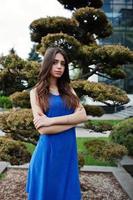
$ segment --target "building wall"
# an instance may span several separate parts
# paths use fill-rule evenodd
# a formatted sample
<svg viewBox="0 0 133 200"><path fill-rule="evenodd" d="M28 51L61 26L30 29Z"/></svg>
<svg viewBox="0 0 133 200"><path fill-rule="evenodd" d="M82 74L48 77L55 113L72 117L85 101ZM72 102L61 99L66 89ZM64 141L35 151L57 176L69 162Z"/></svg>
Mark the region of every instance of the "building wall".
<svg viewBox="0 0 133 200"><path fill-rule="evenodd" d="M111 22L113 26L113 33L109 38L99 41L103 44L121 44L130 49L133 50L133 0L104 0L104 3L102 8L108 18ZM133 64L131 65L124 66L125 69L127 73L127 78L126 78L123 80L116 80L116 81L104 79L100 77L97 79L100 81L110 83L115 85L125 90L127 93L132 94L133 94Z"/></svg>

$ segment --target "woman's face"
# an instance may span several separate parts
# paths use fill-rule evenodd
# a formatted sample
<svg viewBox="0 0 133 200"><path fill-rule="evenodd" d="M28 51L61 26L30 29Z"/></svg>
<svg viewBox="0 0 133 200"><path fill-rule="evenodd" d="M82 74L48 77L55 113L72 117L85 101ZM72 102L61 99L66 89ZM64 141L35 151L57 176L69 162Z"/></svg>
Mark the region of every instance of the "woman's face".
<svg viewBox="0 0 133 200"><path fill-rule="evenodd" d="M65 60L62 54L61 53L57 53L54 59L51 71L50 70L50 75L55 78L59 78L63 75L65 68Z"/></svg>

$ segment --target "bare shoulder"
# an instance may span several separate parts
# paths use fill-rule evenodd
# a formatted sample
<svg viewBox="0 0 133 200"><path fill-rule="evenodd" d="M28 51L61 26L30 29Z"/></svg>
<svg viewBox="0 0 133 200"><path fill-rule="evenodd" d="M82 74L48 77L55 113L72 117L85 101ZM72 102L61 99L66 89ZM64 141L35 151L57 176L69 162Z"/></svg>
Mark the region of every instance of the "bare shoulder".
<svg viewBox="0 0 133 200"><path fill-rule="evenodd" d="M32 88L30 91L30 98L37 98L37 95L36 88Z"/></svg>
<svg viewBox="0 0 133 200"><path fill-rule="evenodd" d="M82 111L85 116L86 116L86 120L88 120L86 112L84 107L80 101L79 102L79 103L75 110L75 112L80 111ZM71 87L71 89L72 93L76 95L77 97L77 95L74 89Z"/></svg>
<svg viewBox="0 0 133 200"><path fill-rule="evenodd" d="M32 88L30 92L30 100L33 101L35 101L33 102L37 104L38 97L37 99L38 96L37 95L36 88Z"/></svg>
<svg viewBox="0 0 133 200"><path fill-rule="evenodd" d="M31 106L34 118L36 116L37 114L38 113L43 113L43 112L41 108L38 103L38 99L36 93L36 88L32 88L34 89L31 89L30 94L30 98Z"/></svg>
<svg viewBox="0 0 133 200"><path fill-rule="evenodd" d="M84 108L81 102L79 102L79 104L75 110L75 111L79 110L77 111L82 110L84 109ZM77 96L77 95L74 89L71 87L71 90L74 95Z"/></svg>
<svg viewBox="0 0 133 200"><path fill-rule="evenodd" d="M36 88L32 88L30 91L30 94L36 94Z"/></svg>
<svg viewBox="0 0 133 200"><path fill-rule="evenodd" d="M72 93L76 95L77 97L77 95L74 89L71 87L71 89Z"/></svg>

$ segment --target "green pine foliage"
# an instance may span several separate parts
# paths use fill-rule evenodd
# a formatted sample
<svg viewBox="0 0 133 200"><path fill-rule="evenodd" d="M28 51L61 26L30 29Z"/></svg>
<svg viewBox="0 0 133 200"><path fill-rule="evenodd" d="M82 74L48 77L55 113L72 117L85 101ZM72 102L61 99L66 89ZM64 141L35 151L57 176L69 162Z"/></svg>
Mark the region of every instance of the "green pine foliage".
<svg viewBox="0 0 133 200"><path fill-rule="evenodd" d="M39 133L38 132L35 128L33 122L33 117L31 109L30 109L22 108L24 109L14 110L16 111L11 111L7 113L0 114L0 129L6 133L7 135L15 140L19 140L21 141L30 143L36 145L39 137Z"/></svg>
<svg viewBox="0 0 133 200"><path fill-rule="evenodd" d="M108 142L104 140L99 140L95 139L87 142L85 142L85 147L87 148L88 154L91 154L95 159L99 159L100 160L112 162L112 161L116 161L120 159L125 155L126 155L128 151L126 147L122 145L110 142Z"/></svg>
<svg viewBox="0 0 133 200"><path fill-rule="evenodd" d="M125 145L128 150L129 155L133 155L133 117L125 120L123 120L123 121L119 123L114 126L111 134L110 137L112 140L113 141L116 143L123 145Z"/></svg>
<svg viewBox="0 0 133 200"><path fill-rule="evenodd" d="M32 107L30 105L30 96L28 91L24 91L20 92L16 92L9 96L10 99L12 103L12 105L15 107L28 108Z"/></svg>
<svg viewBox="0 0 133 200"><path fill-rule="evenodd" d="M26 163L30 161L31 155L27 150L25 145L22 142L13 140L14 139L4 137L0 137L0 161L5 161L9 162L13 165L21 165Z"/></svg>

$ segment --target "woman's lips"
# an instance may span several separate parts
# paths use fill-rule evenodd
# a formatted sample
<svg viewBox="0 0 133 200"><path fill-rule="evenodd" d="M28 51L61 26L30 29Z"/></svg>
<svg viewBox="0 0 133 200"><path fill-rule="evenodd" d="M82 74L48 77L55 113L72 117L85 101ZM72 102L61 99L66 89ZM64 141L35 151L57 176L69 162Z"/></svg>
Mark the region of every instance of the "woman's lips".
<svg viewBox="0 0 133 200"><path fill-rule="evenodd" d="M54 73L62 74L62 72L56 72Z"/></svg>

